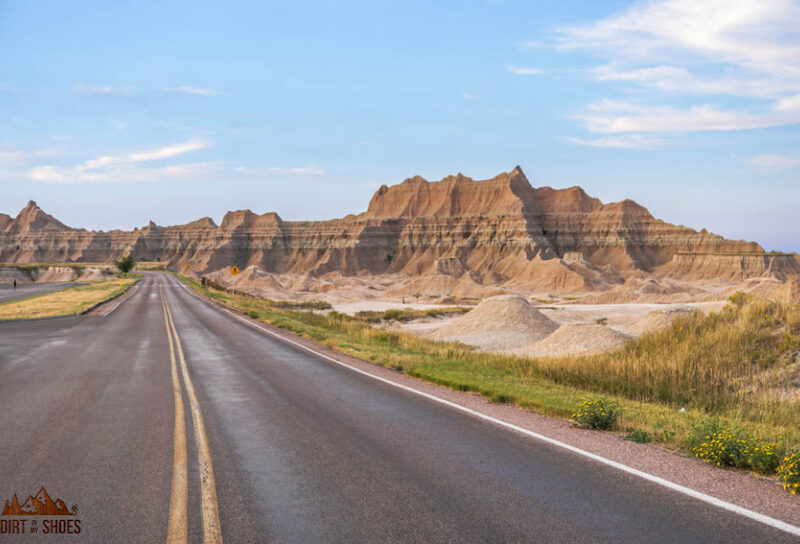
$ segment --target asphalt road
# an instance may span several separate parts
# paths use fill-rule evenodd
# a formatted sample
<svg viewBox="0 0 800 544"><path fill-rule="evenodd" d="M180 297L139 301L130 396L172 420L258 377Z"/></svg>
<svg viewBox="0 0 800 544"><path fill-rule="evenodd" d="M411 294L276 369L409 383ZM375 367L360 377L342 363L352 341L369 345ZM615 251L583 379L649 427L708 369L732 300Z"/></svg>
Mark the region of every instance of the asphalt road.
<svg viewBox="0 0 800 544"><path fill-rule="evenodd" d="M12 284L0 284L0 303L7 302L32 296L44 294L80 285L79 283L71 282L53 282L49 283L18 283L15 289Z"/></svg>
<svg viewBox="0 0 800 544"><path fill-rule="evenodd" d="M51 496L79 508L81 535L0 536L0 542L165 542L169 537L202 543L204 532L227 542L601 542L662 543L797 542L796 537L507 430L343 368L252 329L188 292L170 275L148 274L134 293L108 315L0 325L0 501L17 493L21 502L44 485Z"/></svg>

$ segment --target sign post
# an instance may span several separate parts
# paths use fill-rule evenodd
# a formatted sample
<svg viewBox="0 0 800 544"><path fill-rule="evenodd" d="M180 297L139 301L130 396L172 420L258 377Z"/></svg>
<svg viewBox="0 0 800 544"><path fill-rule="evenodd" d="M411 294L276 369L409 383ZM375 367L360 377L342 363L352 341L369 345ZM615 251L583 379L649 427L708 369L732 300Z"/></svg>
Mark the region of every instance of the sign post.
<svg viewBox="0 0 800 544"><path fill-rule="evenodd" d="M240 271L238 267L234 265L234 266L230 268L230 272L233 276L233 283L232 294L235 295L236 276L237 276Z"/></svg>

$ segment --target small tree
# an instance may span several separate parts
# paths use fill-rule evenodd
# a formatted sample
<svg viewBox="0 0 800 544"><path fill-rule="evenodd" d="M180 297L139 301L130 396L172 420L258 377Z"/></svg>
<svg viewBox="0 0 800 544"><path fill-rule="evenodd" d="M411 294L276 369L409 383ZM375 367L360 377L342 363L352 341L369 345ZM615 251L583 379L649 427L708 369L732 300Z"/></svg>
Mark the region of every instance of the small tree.
<svg viewBox="0 0 800 544"><path fill-rule="evenodd" d="M122 274L126 274L130 272L135 267L135 262L131 254L119 260L115 261L115 264Z"/></svg>

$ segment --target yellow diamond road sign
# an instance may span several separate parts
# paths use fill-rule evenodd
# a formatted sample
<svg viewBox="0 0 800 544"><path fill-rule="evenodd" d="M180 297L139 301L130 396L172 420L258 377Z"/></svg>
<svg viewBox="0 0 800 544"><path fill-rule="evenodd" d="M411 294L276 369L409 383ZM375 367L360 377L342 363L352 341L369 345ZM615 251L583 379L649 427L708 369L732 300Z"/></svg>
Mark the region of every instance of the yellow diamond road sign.
<svg viewBox="0 0 800 544"><path fill-rule="evenodd" d="M236 275L240 272L240 269L236 266L234 266L230 268L230 273L235 276Z"/></svg>

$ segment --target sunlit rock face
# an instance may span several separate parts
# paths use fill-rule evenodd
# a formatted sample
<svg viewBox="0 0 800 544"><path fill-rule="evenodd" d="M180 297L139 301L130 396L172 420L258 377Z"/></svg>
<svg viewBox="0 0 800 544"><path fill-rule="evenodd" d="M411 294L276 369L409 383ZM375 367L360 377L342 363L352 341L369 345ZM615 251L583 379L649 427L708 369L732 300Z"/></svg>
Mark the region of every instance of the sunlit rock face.
<svg viewBox="0 0 800 544"><path fill-rule="evenodd" d="M0 262L107 262L130 253L138 260L164 261L200 275L235 263L242 268L254 265L267 272L321 275L332 272L348 275L367 274L442 274L457 276L466 274L479 283L511 281L537 289L579 291L612 286L632 271L660 271L679 276L706 276L734 266L742 277L763 274L782 275L797 267L796 257L757 257L714 261L714 255L764 252L755 242L733 241L707 232L673 225L654 218L647 209L630 200L605 204L576 187L564 189L534 188L519 167L488 180L475 180L459 174L432 183L418 176L391 187L382 186L372 198L365 212L336 220L289 222L272 212L259 215L245 209L227 213L219 226L206 217L184 225L164 227L153 224L131 231L89 231L67 227L31 202L14 218L0 213Z"/></svg>

